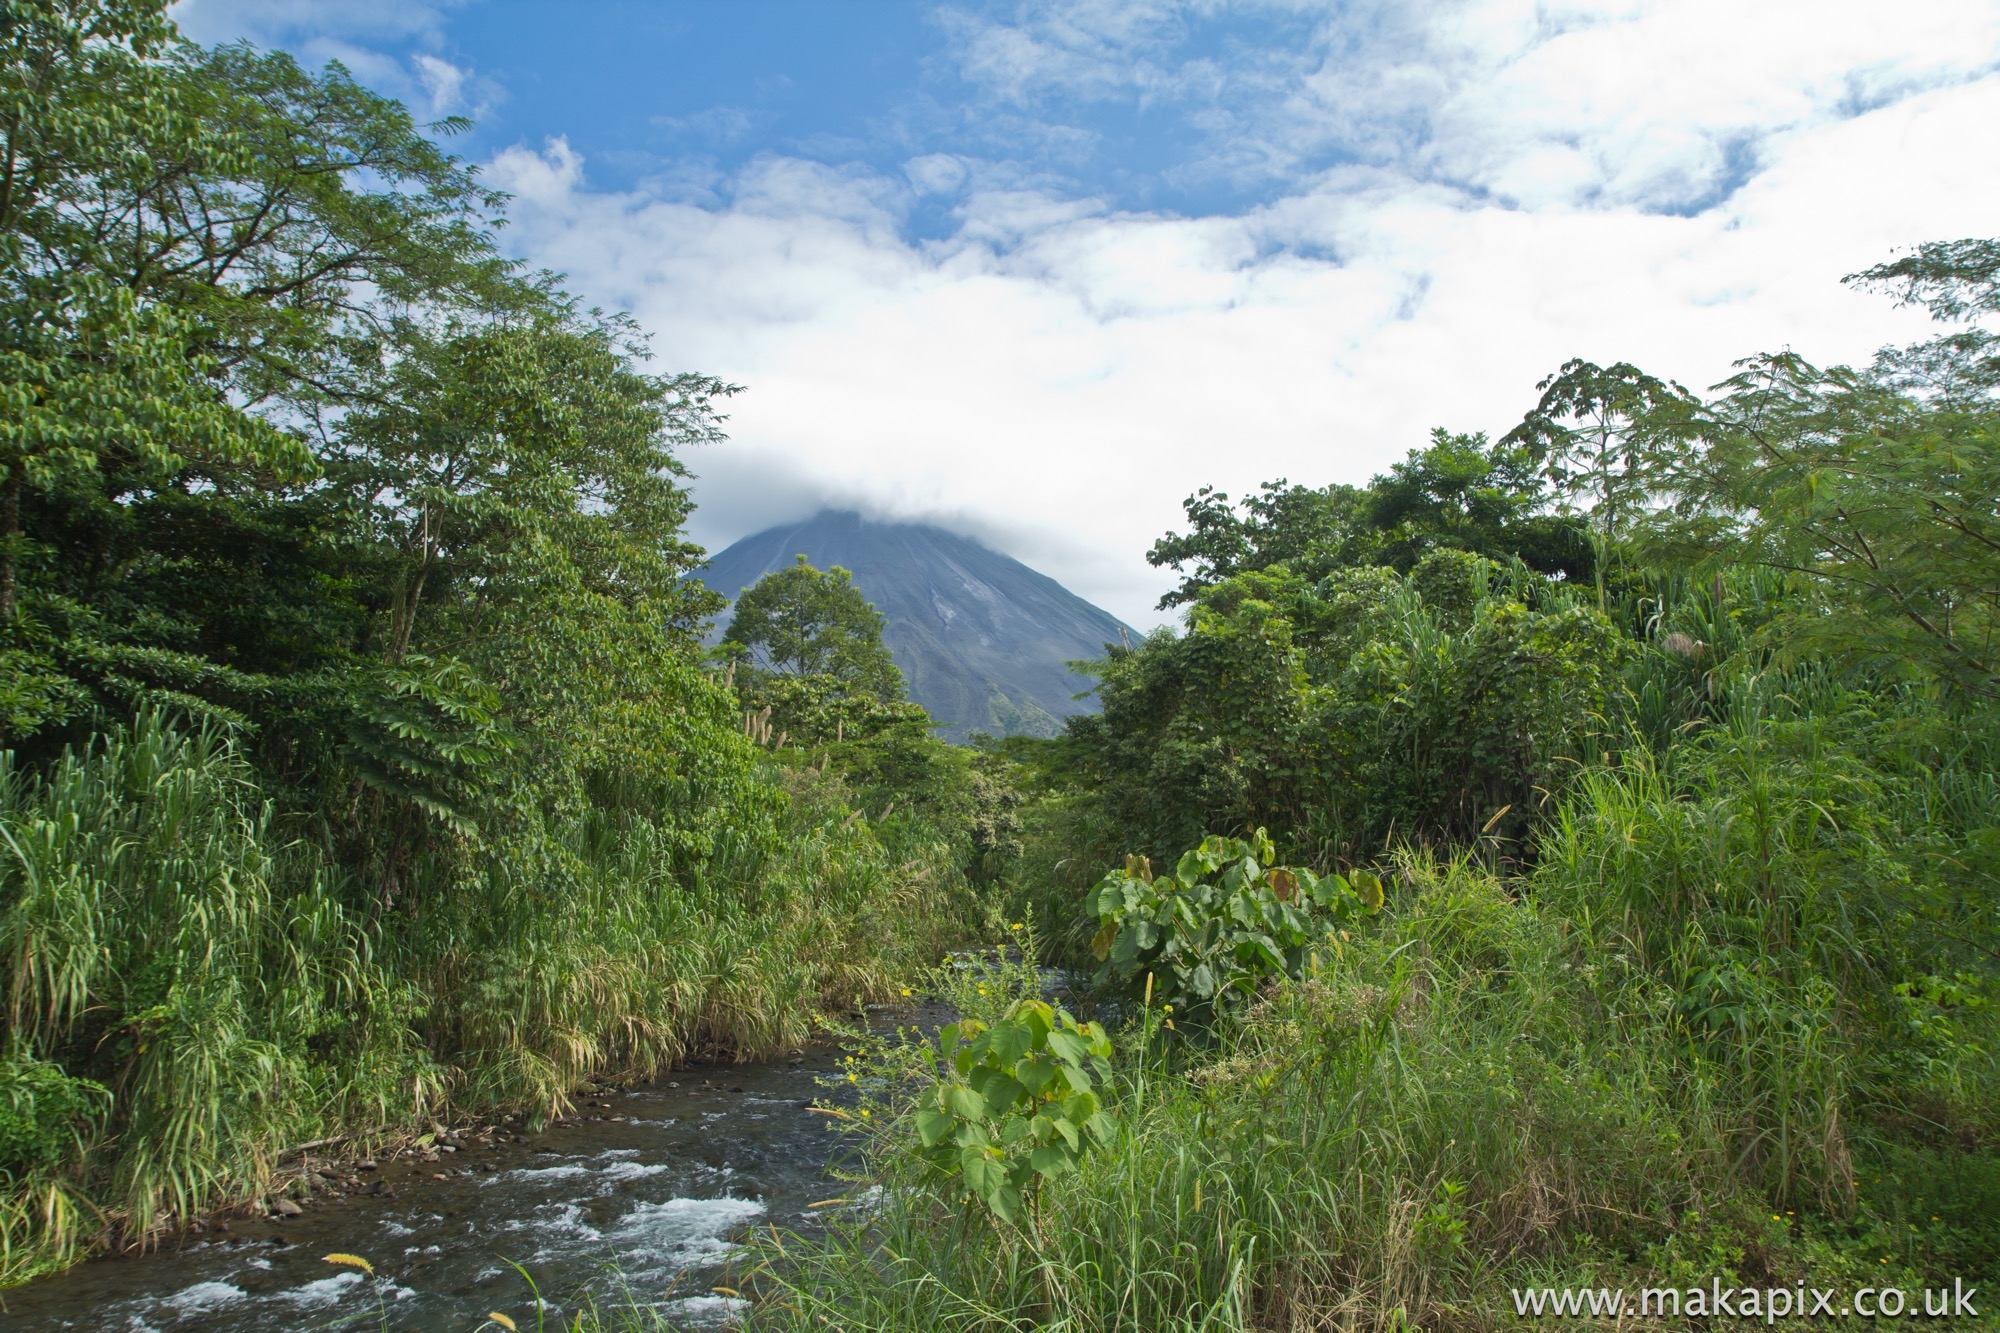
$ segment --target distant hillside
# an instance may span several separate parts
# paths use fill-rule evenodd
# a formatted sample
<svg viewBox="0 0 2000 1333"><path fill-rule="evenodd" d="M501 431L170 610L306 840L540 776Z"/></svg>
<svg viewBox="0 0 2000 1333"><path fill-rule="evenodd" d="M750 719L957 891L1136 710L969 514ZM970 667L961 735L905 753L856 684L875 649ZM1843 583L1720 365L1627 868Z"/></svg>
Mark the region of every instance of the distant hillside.
<svg viewBox="0 0 2000 1333"><path fill-rule="evenodd" d="M698 576L712 589L730 598L802 553L819 569L839 564L852 572L856 585L886 618L884 641L905 678L911 698L925 706L947 737L962 740L973 729L1000 735L1053 736L1068 715L1096 710L1094 700L1073 698L1096 682L1067 670L1064 661L1102 657L1106 644L1120 641L1122 622L1014 559L931 525L869 521L852 512L824 511L806 522L777 527L742 539L713 557ZM719 641L730 616L724 612L709 639Z"/></svg>

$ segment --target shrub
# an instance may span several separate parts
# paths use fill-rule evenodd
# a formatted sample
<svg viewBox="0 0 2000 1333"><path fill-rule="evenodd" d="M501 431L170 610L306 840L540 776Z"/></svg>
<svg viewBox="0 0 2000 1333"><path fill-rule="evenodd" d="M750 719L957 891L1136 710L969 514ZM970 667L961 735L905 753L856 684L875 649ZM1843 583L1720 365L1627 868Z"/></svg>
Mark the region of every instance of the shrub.
<svg viewBox="0 0 2000 1333"><path fill-rule="evenodd" d="M1082 1022L1041 1000L1020 1000L992 1026L972 1018L948 1025L939 1034L934 1055L926 1048L923 1055L938 1081L916 1101L914 1121L928 1161L944 1176L960 1178L966 1191L1004 1221L1016 1221L1039 1178L1052 1178L1074 1169L1090 1145L1109 1145L1116 1127L1095 1092L1095 1081L1109 1079L1111 1043L1100 1025Z"/></svg>
<svg viewBox="0 0 2000 1333"><path fill-rule="evenodd" d="M108 1095L101 1084L68 1076L56 1065L17 1051L0 1060L0 1173L15 1183L75 1162L83 1154L88 1127L101 1116Z"/></svg>
<svg viewBox="0 0 2000 1333"><path fill-rule="evenodd" d="M1097 982L1145 990L1160 1001L1182 1003L1196 1020L1243 1003L1272 976L1299 978L1321 934L1382 906L1382 884L1372 872L1320 877L1304 867L1274 867L1275 848L1261 827L1249 841L1212 835L1182 856L1172 876L1155 876L1147 859L1132 857L1104 877L1088 896L1085 909L1101 923L1091 947L1102 965Z"/></svg>

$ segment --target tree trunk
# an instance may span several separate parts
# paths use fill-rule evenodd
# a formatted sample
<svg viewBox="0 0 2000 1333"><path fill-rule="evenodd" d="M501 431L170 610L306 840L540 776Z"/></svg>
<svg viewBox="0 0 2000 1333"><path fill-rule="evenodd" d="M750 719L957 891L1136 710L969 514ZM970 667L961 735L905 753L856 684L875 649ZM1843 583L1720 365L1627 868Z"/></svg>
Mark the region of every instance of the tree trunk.
<svg viewBox="0 0 2000 1333"><path fill-rule="evenodd" d="M18 552L21 541L20 507L22 484L22 469L17 463L9 468L4 490L0 492L0 623L10 623L16 618Z"/></svg>

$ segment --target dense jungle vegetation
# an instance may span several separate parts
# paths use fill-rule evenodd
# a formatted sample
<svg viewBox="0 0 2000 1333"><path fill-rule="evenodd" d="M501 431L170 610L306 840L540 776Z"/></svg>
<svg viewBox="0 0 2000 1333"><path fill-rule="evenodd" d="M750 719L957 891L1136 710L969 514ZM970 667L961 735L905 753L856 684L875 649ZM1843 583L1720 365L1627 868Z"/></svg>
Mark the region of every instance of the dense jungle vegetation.
<svg viewBox="0 0 2000 1333"><path fill-rule="evenodd" d="M1150 559L1179 572L1184 623L1099 661L1101 709L1052 742L994 742L1026 798L1009 899L1046 954L1095 975L1085 1025L1042 1002L1042 977L1004 955L931 978L966 1021L867 1047L857 1182L886 1188L801 1260L771 1254L766 1318L782 1327L1131 1329L1487 1327L1518 1322L1514 1290L1748 1287L1931 1290L1990 1277L2000 1257L2000 968L2000 637L2000 342L1977 322L2000 308L2000 242L1929 243L1849 280L1931 311L1940 333L1855 370L1760 354L1706 395L1622 365L1565 364L1518 426L1498 439L1444 432L1365 487L1268 484L1242 504L1204 489Z"/></svg>
<svg viewBox="0 0 2000 1333"><path fill-rule="evenodd" d="M1930 243L1854 278L1855 287L1929 308L1938 336L1855 369L1761 354L1703 394L1624 365L1560 367L1519 426L1499 437L1443 432L1365 487L1270 484L1242 503L1204 489L1149 558L1178 572L1183 623L1095 662L1103 708L1054 740L940 744L880 647L880 620L840 570L784 569L739 603L719 652L699 646L722 603L693 580L684 459L721 436L731 384L649 370L639 331L502 257L505 202L441 146L456 129L277 53L192 46L145 0L0 0L0 985L0 1283L262 1196L288 1148L341 1134L365 1143L459 1117L560 1115L581 1081L795 1048L820 1025L853 1041L854 1200L821 1238L754 1241L745 1282L760 1326L861 1329L1484 1327L1513 1321L1510 1286L1947 1286L2000 1276L2000 710L2000 346L2000 242ZM942 1033L871 1034L856 1015L914 991L957 1013ZM1041 964L1089 977L1052 1005Z"/></svg>
<svg viewBox="0 0 2000 1333"><path fill-rule="evenodd" d="M877 1000L980 923L970 754L936 744L908 705L851 709L842 764L779 743L698 647L720 600L684 577L703 557L683 536L685 451L716 439L731 386L696 375L651 375L635 328L502 259L493 242L505 202L438 146L460 125L422 125L336 68L308 73L284 55L179 41L156 3L8 1L0 11L0 637L0 958L0 1282L69 1260L97 1241L134 1243L205 1209L256 1199L286 1148L332 1135L381 1136L456 1116L559 1114L584 1077L640 1076L700 1054L750 1058L798 1046L820 1010ZM929 785L884 817L904 771Z"/></svg>

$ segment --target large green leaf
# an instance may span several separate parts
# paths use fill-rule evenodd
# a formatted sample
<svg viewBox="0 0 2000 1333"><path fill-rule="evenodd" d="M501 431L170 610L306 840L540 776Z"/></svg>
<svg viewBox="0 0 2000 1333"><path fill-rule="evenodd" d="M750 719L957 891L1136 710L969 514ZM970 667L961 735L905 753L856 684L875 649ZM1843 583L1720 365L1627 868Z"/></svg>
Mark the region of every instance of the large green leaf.
<svg viewBox="0 0 2000 1333"><path fill-rule="evenodd" d="M1027 1092L1020 1082L1008 1074L996 1072L986 1082L982 1090L988 1118L998 1119L1008 1114Z"/></svg>
<svg viewBox="0 0 2000 1333"><path fill-rule="evenodd" d="M933 1107L921 1107L916 1113L916 1121L921 1141L926 1148L935 1147L950 1137L957 1122L949 1112Z"/></svg>
<svg viewBox="0 0 2000 1333"><path fill-rule="evenodd" d="M1076 1144L1073 1133L1068 1136L1069 1144L1067 1148L1052 1143L1035 1148L1030 1159L1033 1170L1046 1177L1054 1177L1075 1168L1075 1153Z"/></svg>

